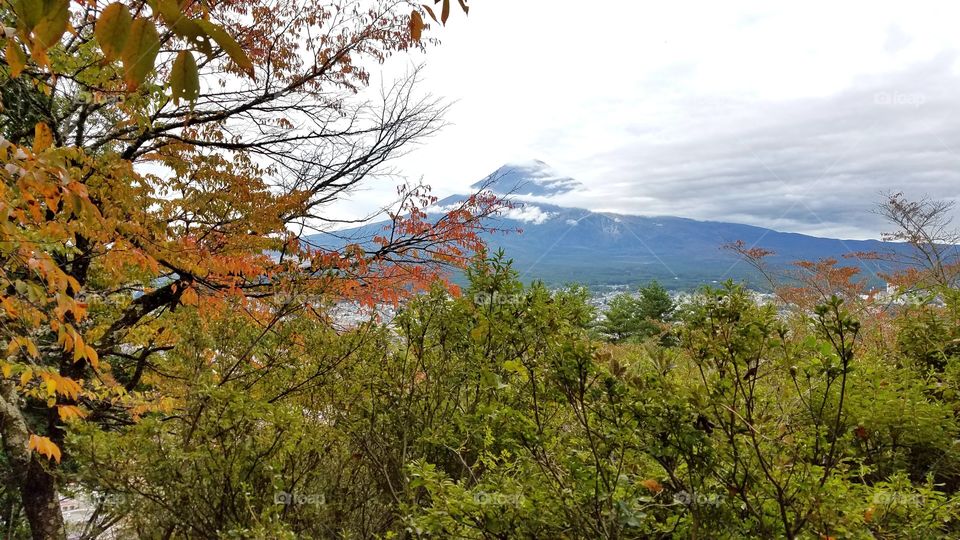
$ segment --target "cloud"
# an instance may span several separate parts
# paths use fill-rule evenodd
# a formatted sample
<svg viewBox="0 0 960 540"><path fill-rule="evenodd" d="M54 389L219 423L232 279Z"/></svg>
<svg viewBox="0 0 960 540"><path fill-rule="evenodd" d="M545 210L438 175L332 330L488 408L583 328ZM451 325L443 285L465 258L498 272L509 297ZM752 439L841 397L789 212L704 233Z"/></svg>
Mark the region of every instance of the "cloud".
<svg viewBox="0 0 960 540"><path fill-rule="evenodd" d="M410 177L422 176L442 195L461 192L505 163L538 157L590 188L564 195L558 203L598 210L741 222L783 230L852 238L876 237L887 227L871 211L886 190L903 191L910 197L960 198L960 63L954 22L960 17L960 5L924 0L909 4L893 1L808 2L791 4L744 0L716 3L685 0L668 3L614 1L603 5L603 18L571 0L492 1L471 11L471 17L441 31L443 44L427 53L423 89L455 101L446 131L403 160L401 168Z"/></svg>
<svg viewBox="0 0 960 540"><path fill-rule="evenodd" d="M556 215L556 213L549 212L545 212L540 208L536 206L528 204L522 204L524 205L508 209L502 214L506 218L538 225L543 223Z"/></svg>
<svg viewBox="0 0 960 540"><path fill-rule="evenodd" d="M660 143L641 135L624 137L615 147L597 153L589 160L597 168L588 181L590 192L559 198L557 203L632 214L668 215L741 222L785 230L837 236L872 237L886 226L871 212L886 191L904 191L910 196L956 199L960 193L960 125L952 117L960 108L960 98L955 91L960 80L948 71L955 58L944 57L893 76L861 80L852 89L830 97L800 99L760 105L747 101L729 100L708 106L690 104L687 119Z"/></svg>

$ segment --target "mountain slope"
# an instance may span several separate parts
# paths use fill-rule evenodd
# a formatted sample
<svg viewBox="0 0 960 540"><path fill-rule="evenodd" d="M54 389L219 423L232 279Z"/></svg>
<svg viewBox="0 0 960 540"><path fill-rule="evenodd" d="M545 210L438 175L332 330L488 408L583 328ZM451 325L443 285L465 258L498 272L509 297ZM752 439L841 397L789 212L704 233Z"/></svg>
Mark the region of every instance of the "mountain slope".
<svg viewBox="0 0 960 540"><path fill-rule="evenodd" d="M656 279L673 288L686 288L727 279L744 280L757 285L761 283L750 267L722 248L725 244L741 240L749 246L759 246L776 252L769 260L774 265L785 266L797 260L812 260L828 257L842 258L853 253L903 249L901 245L880 242L821 238L732 223L699 221L671 216L653 217L602 213L538 202L524 202L497 218L494 224L501 229L522 229L522 233L487 235L491 250L503 248L524 280L539 279L552 284L576 282L592 285L635 284ZM584 189L576 180L558 174L541 161L503 166L485 180L472 185L473 189L483 188L522 199L532 195L542 201L556 195ZM884 269L878 262L851 258L842 264L860 266L864 275L877 285L882 281L876 274ZM340 233L359 240L383 229L384 222ZM310 240L323 245L333 245L343 241L317 235ZM456 194L437 203L438 210L464 198Z"/></svg>

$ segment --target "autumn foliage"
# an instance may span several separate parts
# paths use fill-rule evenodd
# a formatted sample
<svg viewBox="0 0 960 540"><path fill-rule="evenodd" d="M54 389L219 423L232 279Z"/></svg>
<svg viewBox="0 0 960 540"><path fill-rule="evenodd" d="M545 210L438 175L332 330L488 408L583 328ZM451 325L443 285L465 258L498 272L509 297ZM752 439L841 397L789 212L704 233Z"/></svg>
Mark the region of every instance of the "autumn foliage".
<svg viewBox="0 0 960 540"><path fill-rule="evenodd" d="M404 184L384 210L388 225L334 248L312 235L336 232L345 221L332 217L330 206L374 178L390 175L392 160L441 128L444 104L418 93L416 71L375 93L370 87L379 65L393 55L424 52L465 1L304 0L12 0L1 4L0 133L0 421L3 521L9 537L63 538L62 494L89 494L94 510L82 537L112 534L149 538L444 537L472 538L893 537L902 530L919 538L956 536L959 530L960 297L956 293L957 266L942 205L892 195L883 208L914 256L889 279L920 300L886 307L856 269L836 259L797 262L782 276L765 264L772 252L738 243L730 247L769 279L778 301L761 304L736 283L704 289L680 306L655 285L638 302L623 296L602 332L620 343L600 345L587 290L523 284L503 253L487 258L482 245L489 221L509 203L483 191L442 209L426 185ZM344 303L398 308L391 325L373 318L350 325L335 325L334 308ZM460 267L468 283L462 292L445 281L448 269Z"/></svg>
<svg viewBox="0 0 960 540"><path fill-rule="evenodd" d="M0 8L2 19L10 28L4 40L0 205L0 314L5 350L0 397L0 432L35 538L55 537L62 528L57 501L57 463L71 459L62 448L68 425L85 420L102 426L136 422L144 413L174 406L162 390L144 384L179 340L177 329L166 319L183 305L207 314L238 309L267 328L281 316L310 311L311 304L339 301L396 302L437 280L449 266L462 265L481 244L482 219L497 212L502 202L488 194L478 194L437 220L422 210L435 201L422 185L400 190L390 229L375 239L376 249L356 244L337 251L308 244L304 233L329 229L336 221L325 218L324 209L367 178L382 172L403 147L437 131L443 106L416 95L413 74L373 101L354 97L366 92L371 67L400 51L425 50L424 29L411 24L411 9L419 15L421 7L403 2L296 2L159 0L119 2L51 0L13 0ZM446 23L450 4L444 2L442 20Z"/></svg>

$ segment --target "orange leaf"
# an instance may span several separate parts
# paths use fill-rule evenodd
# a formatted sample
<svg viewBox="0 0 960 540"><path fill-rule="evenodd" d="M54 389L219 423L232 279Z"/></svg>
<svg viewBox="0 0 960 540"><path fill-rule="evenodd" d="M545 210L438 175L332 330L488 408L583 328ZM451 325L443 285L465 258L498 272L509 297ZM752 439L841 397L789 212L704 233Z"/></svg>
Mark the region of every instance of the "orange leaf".
<svg viewBox="0 0 960 540"><path fill-rule="evenodd" d="M418 10L414 10L411 15L410 23L409 23L411 38L416 41L420 41L425 24L421 15Z"/></svg>
<svg viewBox="0 0 960 540"><path fill-rule="evenodd" d="M82 419L88 414L78 407L71 405L60 405L58 408L58 413L61 420L65 422L75 419Z"/></svg>
<svg viewBox="0 0 960 540"><path fill-rule="evenodd" d="M35 136L33 144L33 151L39 153L53 145L53 136L52 132L47 124L42 122L40 122L35 125Z"/></svg>
<svg viewBox="0 0 960 540"><path fill-rule="evenodd" d="M32 434L31 433L28 446L29 450L34 450L43 455L49 459L55 459L57 463L60 463L61 457L61 452L58 446L48 438Z"/></svg>
<svg viewBox="0 0 960 540"><path fill-rule="evenodd" d="M62 376L57 373L48 374L48 377L56 382L56 392L70 399L77 399L82 389L79 383L75 380L71 378Z"/></svg>
<svg viewBox="0 0 960 540"><path fill-rule="evenodd" d="M26 65L27 59L25 54L18 44L13 39L8 39L5 51L5 58L10 68L10 76L14 78L18 77Z"/></svg>
<svg viewBox="0 0 960 540"><path fill-rule="evenodd" d="M640 482L640 486L641 485L653 493L657 494L663 491L663 487L660 482L655 479L651 478L650 479L646 479Z"/></svg>
<svg viewBox="0 0 960 540"><path fill-rule="evenodd" d="M186 287L183 291L181 295L181 303L184 305L197 305L199 302L199 297L195 288L191 287Z"/></svg>

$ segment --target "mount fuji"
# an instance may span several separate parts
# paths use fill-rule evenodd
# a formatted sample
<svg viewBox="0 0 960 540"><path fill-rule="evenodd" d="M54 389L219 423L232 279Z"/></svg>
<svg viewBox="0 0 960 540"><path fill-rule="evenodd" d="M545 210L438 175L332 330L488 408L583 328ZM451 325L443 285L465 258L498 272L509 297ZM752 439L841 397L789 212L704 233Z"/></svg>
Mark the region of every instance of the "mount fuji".
<svg viewBox="0 0 960 540"><path fill-rule="evenodd" d="M904 249L903 245L871 240L846 240L823 238L734 223L703 221L671 216L648 216L608 213L561 205L552 200L562 195L566 201L587 190L585 186L576 180L558 173L541 161L505 165L470 187L474 191L484 189L509 197L517 205L495 218L492 225L502 230L522 229L521 233L489 234L486 239L491 252L502 248L524 281L537 279L553 285L575 282L591 286L632 285L658 280L669 288L684 289L731 279L762 287L763 283L751 268L722 246L739 240L750 246L762 247L775 253L766 260L772 265L783 267L799 260L813 260L829 257L841 259L843 265L860 266L862 275L875 285L883 283L878 274L888 269L877 261L843 257L849 254ZM308 240L318 245L334 246L344 238L363 239L381 231L386 221L328 235L316 235ZM467 195L453 195L438 202L433 210L438 216L441 210L462 201Z"/></svg>

